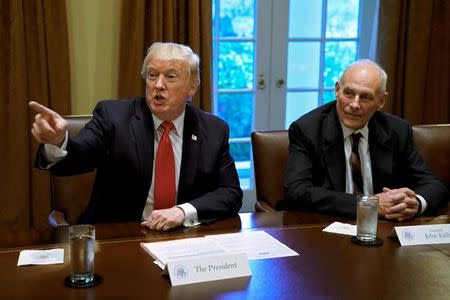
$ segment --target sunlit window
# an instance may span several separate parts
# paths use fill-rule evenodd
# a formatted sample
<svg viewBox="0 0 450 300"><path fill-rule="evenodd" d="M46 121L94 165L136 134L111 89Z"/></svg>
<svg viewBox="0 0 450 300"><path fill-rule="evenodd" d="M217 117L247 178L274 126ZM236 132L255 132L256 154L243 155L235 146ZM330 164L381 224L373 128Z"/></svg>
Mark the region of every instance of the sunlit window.
<svg viewBox="0 0 450 300"><path fill-rule="evenodd" d="M360 0L291 0L285 20L288 31L286 45L272 44L272 56L276 49L284 49L287 56L284 99L270 99L270 101L284 101L284 124L286 129L297 118L315 108L334 99L334 84L346 66L359 57L360 35ZM258 21L257 14L262 12L258 9L259 0L213 0L213 75L214 113L226 120L230 127L230 142L231 152L236 162L243 189L250 188L252 184L250 132L254 130L255 105L259 105L255 95L258 83L256 60L259 52L257 36L258 30L268 31L263 19ZM282 3L274 0L273 5ZM271 63L269 58L267 64Z"/></svg>
<svg viewBox="0 0 450 300"><path fill-rule="evenodd" d="M220 1L213 1L213 68L214 112L229 123L230 129L230 151L235 160L242 187L247 188L250 184L250 158L251 152L249 135L253 129L253 119L252 115L254 98L254 85L255 31L255 0L248 0Z"/></svg>

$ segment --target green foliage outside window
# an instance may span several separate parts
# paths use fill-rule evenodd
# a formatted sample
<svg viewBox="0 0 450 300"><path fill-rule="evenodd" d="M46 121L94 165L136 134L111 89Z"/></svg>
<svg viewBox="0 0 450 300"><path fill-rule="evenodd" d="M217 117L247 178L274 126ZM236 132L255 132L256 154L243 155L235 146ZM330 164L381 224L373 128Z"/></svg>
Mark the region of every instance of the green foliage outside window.
<svg viewBox="0 0 450 300"><path fill-rule="evenodd" d="M335 83L340 77L344 69L351 63L355 60L356 56L356 42L350 41L346 42L325 42L325 51L324 74L324 87L334 87Z"/></svg>
<svg viewBox="0 0 450 300"><path fill-rule="evenodd" d="M218 109L217 114L222 118L228 122L230 129L230 138L249 137L252 129L252 119L253 101L253 97L252 93L225 93L219 95Z"/></svg>
<svg viewBox="0 0 450 300"><path fill-rule="evenodd" d="M233 140L233 138L249 138L250 134L253 129L253 122L255 54L255 6L256 0L213 0L213 11L218 7L219 11L213 13L214 29L213 37L215 45L214 49L219 50L212 55L217 58L215 68L217 81L214 86L217 87L214 101L216 101L216 114L227 122L230 128L230 151L236 161L250 161L251 146L249 141ZM340 41L339 38L357 38L358 28L359 0L327 0L326 32L325 37L338 39L325 42L323 68L323 104L335 99L332 89L345 67L357 58L357 41ZM245 174L240 170L240 178L250 176L247 169ZM299 76L308 76L307 73Z"/></svg>
<svg viewBox="0 0 450 300"><path fill-rule="evenodd" d="M220 42L219 47L220 47L219 54L218 75L219 79L218 86L219 89L251 89L253 86L254 60L254 42Z"/></svg>

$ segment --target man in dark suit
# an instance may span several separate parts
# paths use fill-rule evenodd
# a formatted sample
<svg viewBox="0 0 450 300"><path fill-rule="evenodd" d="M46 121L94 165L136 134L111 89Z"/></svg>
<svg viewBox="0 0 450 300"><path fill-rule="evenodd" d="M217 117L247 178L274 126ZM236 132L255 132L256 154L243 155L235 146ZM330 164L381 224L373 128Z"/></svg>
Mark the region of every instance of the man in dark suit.
<svg viewBox="0 0 450 300"><path fill-rule="evenodd" d="M387 219L402 221L423 213L434 213L448 198L448 192L445 186L433 176L422 157L416 152L412 139L412 126L402 119L380 111L387 99L386 85L387 75L381 67L369 60L360 60L350 65L335 85L336 101L322 106L301 117L290 125L289 132L289 154L285 179L285 208L309 210L355 217L356 211L356 196L358 187L355 183L357 177L361 178L359 193L376 194L379 198L379 215ZM352 156L355 151L358 158L359 175L356 175ZM354 134L358 134L360 140L354 148Z"/></svg>
<svg viewBox="0 0 450 300"><path fill-rule="evenodd" d="M146 81L146 96L127 100L105 101L99 102L93 113L93 118L74 139L67 139L67 122L55 112L35 102L30 102L30 107L37 113L31 132L41 145L36 161L38 167L50 169L55 175L73 175L96 169L96 176L90 203L79 221L88 223L142 220L142 225L154 230L167 230L180 226L192 226L231 216L238 212L242 203L242 192L234 162L229 152L228 127L224 121L193 106L190 101L200 83L199 72L199 58L189 47L172 43L154 43L148 50L141 73Z"/></svg>

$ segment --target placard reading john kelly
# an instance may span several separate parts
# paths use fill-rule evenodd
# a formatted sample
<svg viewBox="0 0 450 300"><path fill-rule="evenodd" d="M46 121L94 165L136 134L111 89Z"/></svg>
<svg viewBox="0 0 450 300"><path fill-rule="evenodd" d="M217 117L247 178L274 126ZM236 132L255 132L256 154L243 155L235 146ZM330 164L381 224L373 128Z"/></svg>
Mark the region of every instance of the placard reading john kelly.
<svg viewBox="0 0 450 300"><path fill-rule="evenodd" d="M173 286L202 282L218 280L230 278L251 276L251 271L249 267L247 255L245 254L226 254L224 255L218 255L199 257L168 262L167 267L172 285Z"/></svg>
<svg viewBox="0 0 450 300"><path fill-rule="evenodd" d="M428 225L406 226L395 227L396 233L402 246L416 245L437 244L443 244L450 243L450 224L436 224L434 225Z"/></svg>

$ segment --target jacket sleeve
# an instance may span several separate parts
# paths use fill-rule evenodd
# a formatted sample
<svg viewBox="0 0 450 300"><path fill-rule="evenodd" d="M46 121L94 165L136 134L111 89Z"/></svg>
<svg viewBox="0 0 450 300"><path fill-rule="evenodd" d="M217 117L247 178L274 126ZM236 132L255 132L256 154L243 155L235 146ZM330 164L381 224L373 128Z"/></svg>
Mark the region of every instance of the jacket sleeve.
<svg viewBox="0 0 450 300"><path fill-rule="evenodd" d="M288 159L285 177L285 201L280 204L280 208L318 211L323 213L336 214L352 217L356 215L356 195L347 194L343 191L337 191L332 185L327 168L324 161L323 150L320 142L320 137L311 134L307 135L303 129L297 124L293 123L289 129L289 138L290 142Z"/></svg>

